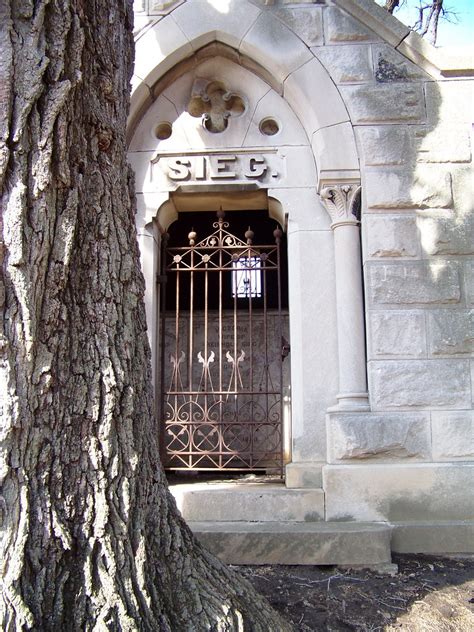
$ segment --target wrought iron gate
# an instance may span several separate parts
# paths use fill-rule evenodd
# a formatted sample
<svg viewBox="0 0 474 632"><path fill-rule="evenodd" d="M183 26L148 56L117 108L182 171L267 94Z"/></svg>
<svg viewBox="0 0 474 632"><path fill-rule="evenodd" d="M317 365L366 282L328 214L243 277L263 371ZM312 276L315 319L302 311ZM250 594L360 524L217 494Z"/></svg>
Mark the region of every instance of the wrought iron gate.
<svg viewBox="0 0 474 632"><path fill-rule="evenodd" d="M225 470L260 470L277 469L281 474L283 465L282 366L288 347L282 330L282 294L280 276L280 252L282 232L278 226L273 232L274 244L254 245L254 234L249 226L242 239L232 233L223 211L219 211L211 233L200 240L194 229L188 234L189 246L173 246L168 235L164 235L162 269L166 274L166 288L162 293L161 328L162 350L161 378L162 388L162 458L167 469Z"/></svg>

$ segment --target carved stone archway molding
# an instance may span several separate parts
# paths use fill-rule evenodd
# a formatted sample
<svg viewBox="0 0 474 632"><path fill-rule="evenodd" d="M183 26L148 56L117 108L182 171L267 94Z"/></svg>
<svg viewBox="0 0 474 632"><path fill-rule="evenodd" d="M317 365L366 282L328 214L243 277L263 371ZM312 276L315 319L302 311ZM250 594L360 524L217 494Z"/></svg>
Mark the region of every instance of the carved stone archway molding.
<svg viewBox="0 0 474 632"><path fill-rule="evenodd" d="M369 410L366 370L365 335L360 236L360 205L361 187L359 183L337 183L321 188L320 197L332 221L331 226L334 233L334 241L336 276L337 321L339 368L339 392L337 396L338 404L329 410Z"/></svg>
<svg viewBox="0 0 474 632"><path fill-rule="evenodd" d="M128 132L130 139L145 112L164 89L195 65L198 55L200 60L222 56L247 69L262 79L283 97L298 117L313 147L320 188L328 181L354 181L360 178L358 154L353 126L342 96L323 64L311 51L300 37L271 11L246 0L232 0L225 11L219 10L215 2L177 2L164 11L170 13L137 33L134 75L131 82L132 86ZM152 2L154 8L158 4L171 4Z"/></svg>

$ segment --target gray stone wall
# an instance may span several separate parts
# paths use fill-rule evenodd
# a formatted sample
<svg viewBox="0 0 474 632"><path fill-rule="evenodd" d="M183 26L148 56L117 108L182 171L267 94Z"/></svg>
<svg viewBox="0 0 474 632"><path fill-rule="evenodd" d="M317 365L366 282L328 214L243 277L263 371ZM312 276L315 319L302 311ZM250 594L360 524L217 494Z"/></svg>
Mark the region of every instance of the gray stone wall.
<svg viewBox="0 0 474 632"><path fill-rule="evenodd" d="M337 7L320 7L323 40L310 50L321 61L342 93L358 142L363 189L362 229L366 310L369 391L372 414L329 414L328 419L328 458L331 463L474 460L474 424L472 411L474 330L473 301L474 205L471 132L474 119L472 79L435 80L428 70L413 63L368 28ZM289 23L301 8L279 9L279 15ZM304 39L316 38L307 31L316 27L308 22Z"/></svg>
<svg viewBox="0 0 474 632"><path fill-rule="evenodd" d="M298 47L286 43L284 31L265 48L267 55L278 60L287 44L291 49L291 73L267 79L286 98L299 74L308 94L312 94L309 84L323 79L308 70L315 68L309 52L320 62L341 96L348 114L337 122L355 133L362 186L362 245L366 308L368 375L371 415L328 415L328 458L331 463L370 461L453 461L474 460L473 392L474 218L473 168L472 164L473 82L465 73L439 69L426 51L424 42L368 0L324 2L288 2L284 0L255 0L250 3L252 11L270 12L299 38ZM136 29L139 33L177 9L181 16L183 1L136 0ZM318 154L324 137L332 139L327 131L336 128L323 117L314 124L313 147L320 164L326 159ZM256 16L256 25L239 41L249 40L240 51L249 56L258 41L266 41L261 18ZM345 153L336 143L328 141L323 152ZM333 108L326 91L318 96L323 102L326 94L328 113ZM231 20L233 8L244 3L229 0ZM365 15L365 23L355 18ZM296 111L302 121L304 113ZM263 58L256 60L265 67Z"/></svg>
<svg viewBox="0 0 474 632"><path fill-rule="evenodd" d="M472 81L434 81L429 77L407 71L403 78L387 80L385 97L391 102L383 117L397 104L402 104L399 120L393 111L388 125L379 113L371 94L358 87L355 114L365 125L356 125L365 174L365 207L362 221L365 289L366 293L369 394L373 411L405 411L396 422L385 417L378 431L381 436L371 458L420 459L438 461L474 459L471 368L474 340L472 289L472 256L474 252L472 171L470 137L472 118ZM369 452L376 440L372 434L370 442L361 437L360 453ZM351 451L340 447L331 455L337 460ZM414 435L424 445L414 450L411 442ZM424 411L420 418L410 411Z"/></svg>

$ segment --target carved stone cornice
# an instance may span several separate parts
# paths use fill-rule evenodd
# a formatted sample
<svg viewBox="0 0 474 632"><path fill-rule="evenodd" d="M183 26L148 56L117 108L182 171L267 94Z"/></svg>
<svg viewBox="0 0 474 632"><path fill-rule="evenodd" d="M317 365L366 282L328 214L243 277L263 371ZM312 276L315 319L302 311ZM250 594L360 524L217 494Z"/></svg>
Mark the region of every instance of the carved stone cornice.
<svg viewBox="0 0 474 632"><path fill-rule="evenodd" d="M341 225L358 225L360 222L360 196L361 188L360 184L336 184L327 186L322 189L320 193L320 197L332 221L331 228L335 228Z"/></svg>

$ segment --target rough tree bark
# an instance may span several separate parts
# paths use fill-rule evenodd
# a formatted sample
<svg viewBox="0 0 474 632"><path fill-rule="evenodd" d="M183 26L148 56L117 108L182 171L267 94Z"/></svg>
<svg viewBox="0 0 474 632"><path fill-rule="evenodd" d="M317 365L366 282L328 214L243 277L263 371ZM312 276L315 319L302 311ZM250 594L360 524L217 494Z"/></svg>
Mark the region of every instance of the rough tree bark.
<svg viewBox="0 0 474 632"><path fill-rule="evenodd" d="M1 474L3 535L1 557L3 586L0 615L3 630L230 630L282 631L290 629L249 586L200 547L178 514L158 462L157 428L152 412L150 361L145 328L142 281L134 225L131 175L125 159L125 128L133 49L131 1L122 0L0 0L0 68L1 72L0 171L3 218L3 312L1 358L4 383Z"/></svg>

